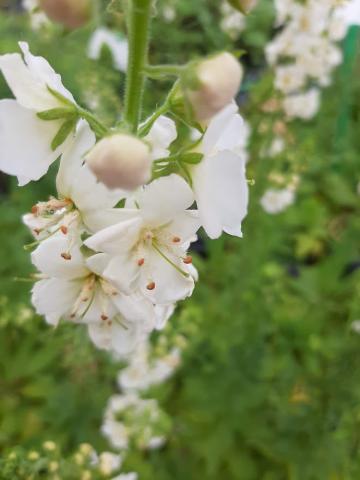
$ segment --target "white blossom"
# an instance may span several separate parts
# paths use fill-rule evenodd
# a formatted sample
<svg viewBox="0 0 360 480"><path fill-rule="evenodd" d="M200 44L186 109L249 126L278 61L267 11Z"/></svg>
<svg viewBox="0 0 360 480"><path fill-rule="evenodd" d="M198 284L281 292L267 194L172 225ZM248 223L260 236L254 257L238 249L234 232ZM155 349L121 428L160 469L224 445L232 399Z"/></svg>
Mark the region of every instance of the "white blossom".
<svg viewBox="0 0 360 480"><path fill-rule="evenodd" d="M191 172L193 188L202 226L210 238L218 238L223 231L231 235L242 236L241 223L247 213L248 197L248 186L245 173L245 162L242 135L243 123L235 104L230 104L212 119L198 148L204 156L200 163L192 167Z"/></svg>
<svg viewBox="0 0 360 480"><path fill-rule="evenodd" d="M66 238L60 233L42 243L32 254L32 261L40 273L40 279L34 286L32 293L32 301L38 314L44 315L49 324L56 326L61 319L78 323L87 324L91 339L99 348L112 349L121 354L128 354L145 333L150 331L155 326L155 312L152 304L138 293L134 293L130 296L122 294L110 283L101 276L102 260L99 256L86 258L81 252L79 242L73 244L64 256L64 250L69 248Z"/></svg>
<svg viewBox="0 0 360 480"><path fill-rule="evenodd" d="M117 33L116 32L104 27L99 27L93 32L89 41L87 54L90 59L97 60L100 58L102 49L105 45L110 50L112 57L114 68L122 72L126 72L128 64L128 41Z"/></svg>
<svg viewBox="0 0 360 480"><path fill-rule="evenodd" d="M260 201L262 207L267 213L271 214L275 214L280 213L294 203L295 199L295 192L293 188L285 188L280 190L269 189L265 192Z"/></svg>
<svg viewBox="0 0 360 480"><path fill-rule="evenodd" d="M31 55L27 42L19 42L23 57L18 53L7 54L0 56L0 68L16 100L0 100L0 141L2 152L0 156L0 169L8 174L17 176L21 186L32 180L37 180L45 174L50 166L66 148L66 142L53 151L50 144L62 125L62 120L44 121L35 115L40 112L65 106L50 92L49 88L56 92L75 104L75 100L71 94L63 85L60 78L45 59Z"/></svg>
<svg viewBox="0 0 360 480"><path fill-rule="evenodd" d="M169 304L191 295L194 285L194 270L191 264L191 258L186 253L191 242L196 239L196 233L200 225L197 211L188 209L195 199L190 188L180 176L174 174L155 180L134 195L132 199L127 201L126 208L118 210L119 222L97 233L85 241L86 245L94 250L108 254L108 264L104 271L104 277L108 279L122 291L128 294L138 289L155 303Z"/></svg>

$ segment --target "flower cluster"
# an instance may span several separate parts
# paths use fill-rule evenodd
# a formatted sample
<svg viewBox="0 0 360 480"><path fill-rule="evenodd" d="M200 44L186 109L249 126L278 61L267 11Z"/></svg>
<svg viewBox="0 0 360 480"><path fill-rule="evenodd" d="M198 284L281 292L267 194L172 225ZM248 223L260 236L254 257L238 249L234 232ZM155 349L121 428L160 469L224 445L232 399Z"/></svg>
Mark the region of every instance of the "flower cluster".
<svg viewBox="0 0 360 480"><path fill-rule="evenodd" d="M45 441L39 449L27 451L22 448L16 448L11 451L0 459L0 469L5 478L19 478L35 479L42 476L50 480L58 480L71 477L81 480L137 480L138 476L135 472L127 473L121 473L122 469L123 459L121 455L108 452L97 453L93 446L87 443L81 444L75 452L70 456L64 457L58 445L52 441Z"/></svg>
<svg viewBox="0 0 360 480"><path fill-rule="evenodd" d="M185 333L189 327L184 326L182 321L182 333L178 333L178 328L167 329L157 336L156 342L151 342L149 337L139 344L127 360L127 365L121 369L118 375L118 386L121 392L111 397L106 408L102 428L102 432L108 440L113 448L120 451L123 456L131 449L150 450L162 447L166 441L171 425L170 419L161 409L156 399L148 398L148 390L167 381L174 373L180 365L182 353L187 344L187 336L190 332ZM191 324L192 331L195 325ZM173 312L169 311L168 316Z"/></svg>
<svg viewBox="0 0 360 480"><path fill-rule="evenodd" d="M195 137L192 123L184 139L178 139L177 124L169 117L156 113L143 124L136 135L126 129L126 125L109 129L90 112L80 107L46 60L32 55L26 43L20 43L22 55L16 53L0 56L0 68L16 99L0 101L0 140L4 153L0 159L0 170L18 177L20 186L39 179L46 174L51 164L60 159L56 182L56 195L34 205L24 219L34 238L31 259L38 271L32 294L32 301L38 314L44 315L48 323L55 326L62 320L85 325L93 342L99 347L126 355L155 328L164 325L175 303L191 295L198 275L188 251L201 226L213 240L223 233L242 237L241 224L247 212L248 188L245 172L245 157L242 136L243 123L233 99L241 80L240 69L234 57L225 53L191 66L193 74L198 75L198 81L182 84L181 94L184 101L199 118Z"/></svg>
<svg viewBox="0 0 360 480"><path fill-rule="evenodd" d="M314 117L319 109L320 101L320 94L319 87L324 87L330 84L332 70L342 62L342 54L336 43L342 39L346 33L347 28L345 23L337 13L338 0L308 0L301 2L294 0L275 0L276 14L276 26L282 28L279 34L266 46L266 55L268 63L274 68L275 76L275 88L282 94L282 108L289 119L298 118L306 120Z"/></svg>

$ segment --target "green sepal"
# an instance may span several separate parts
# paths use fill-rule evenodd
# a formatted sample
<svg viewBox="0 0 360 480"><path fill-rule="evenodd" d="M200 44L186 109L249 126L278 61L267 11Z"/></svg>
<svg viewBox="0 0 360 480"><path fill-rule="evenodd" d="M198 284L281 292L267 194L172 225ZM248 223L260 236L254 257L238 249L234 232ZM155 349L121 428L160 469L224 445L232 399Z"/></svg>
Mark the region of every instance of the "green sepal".
<svg viewBox="0 0 360 480"><path fill-rule="evenodd" d="M63 119L69 119L69 117L76 117L77 113L75 109L74 108L66 107L63 108L61 107L57 108L55 108L43 111L37 113L37 117L45 121L49 121Z"/></svg>
<svg viewBox="0 0 360 480"><path fill-rule="evenodd" d="M195 165L199 164L202 160L203 158L203 154L201 153L192 152L190 153L186 153L181 155L180 157L180 161L187 164Z"/></svg>
<svg viewBox="0 0 360 480"><path fill-rule="evenodd" d="M51 143L51 147L54 152L60 145L62 145L67 138L75 128L77 123L77 119L76 117L65 121L62 125L57 133L53 139Z"/></svg>
<svg viewBox="0 0 360 480"><path fill-rule="evenodd" d="M65 105L73 107L75 106L74 102L73 102L67 98L57 91L53 89L49 86L47 84L47 88L50 93L58 100Z"/></svg>

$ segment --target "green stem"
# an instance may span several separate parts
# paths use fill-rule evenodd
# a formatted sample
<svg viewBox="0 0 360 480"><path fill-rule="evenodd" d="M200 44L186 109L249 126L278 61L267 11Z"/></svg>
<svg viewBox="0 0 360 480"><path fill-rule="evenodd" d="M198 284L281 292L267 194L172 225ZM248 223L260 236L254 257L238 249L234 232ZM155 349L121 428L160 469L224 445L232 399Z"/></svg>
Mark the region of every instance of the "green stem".
<svg viewBox="0 0 360 480"><path fill-rule="evenodd" d="M133 133L136 133L140 119L145 83L145 66L147 62L149 43L150 23L152 0L129 0L128 23L129 53L129 63L126 84L124 118L125 122Z"/></svg>
<svg viewBox="0 0 360 480"><path fill-rule="evenodd" d="M151 66L153 65L150 65L146 66L145 71L146 75L150 78L157 79L168 76L175 76L179 77L185 69L186 68L185 66L175 65L159 65Z"/></svg>

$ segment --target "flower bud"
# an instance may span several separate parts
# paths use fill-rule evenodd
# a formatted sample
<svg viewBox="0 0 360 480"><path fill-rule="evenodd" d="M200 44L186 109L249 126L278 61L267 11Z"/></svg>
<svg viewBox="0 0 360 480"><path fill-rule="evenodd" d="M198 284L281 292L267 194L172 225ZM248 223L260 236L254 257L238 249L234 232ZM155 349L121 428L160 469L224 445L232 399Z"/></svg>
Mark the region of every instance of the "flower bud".
<svg viewBox="0 0 360 480"><path fill-rule="evenodd" d="M257 0L228 0L229 3L236 9L245 15L249 14L252 9L256 6L257 2Z"/></svg>
<svg viewBox="0 0 360 480"><path fill-rule="evenodd" d="M99 180L111 189L121 188L127 190L133 190L149 181L151 177L151 169L152 163L150 153L150 149L146 143L132 135L119 133L102 139L89 153L86 158L87 164Z"/></svg>
<svg viewBox="0 0 360 480"><path fill-rule="evenodd" d="M225 52L201 62L197 65L195 74L196 78L194 85L186 88L185 94L192 107L194 115L198 121L203 122L208 120L230 103L237 93L240 87L243 74L242 67L235 57L229 53Z"/></svg>
<svg viewBox="0 0 360 480"><path fill-rule="evenodd" d="M75 29L81 27L89 21L91 16L91 0L40 0L39 3L41 8L52 21L59 23L70 29Z"/></svg>

